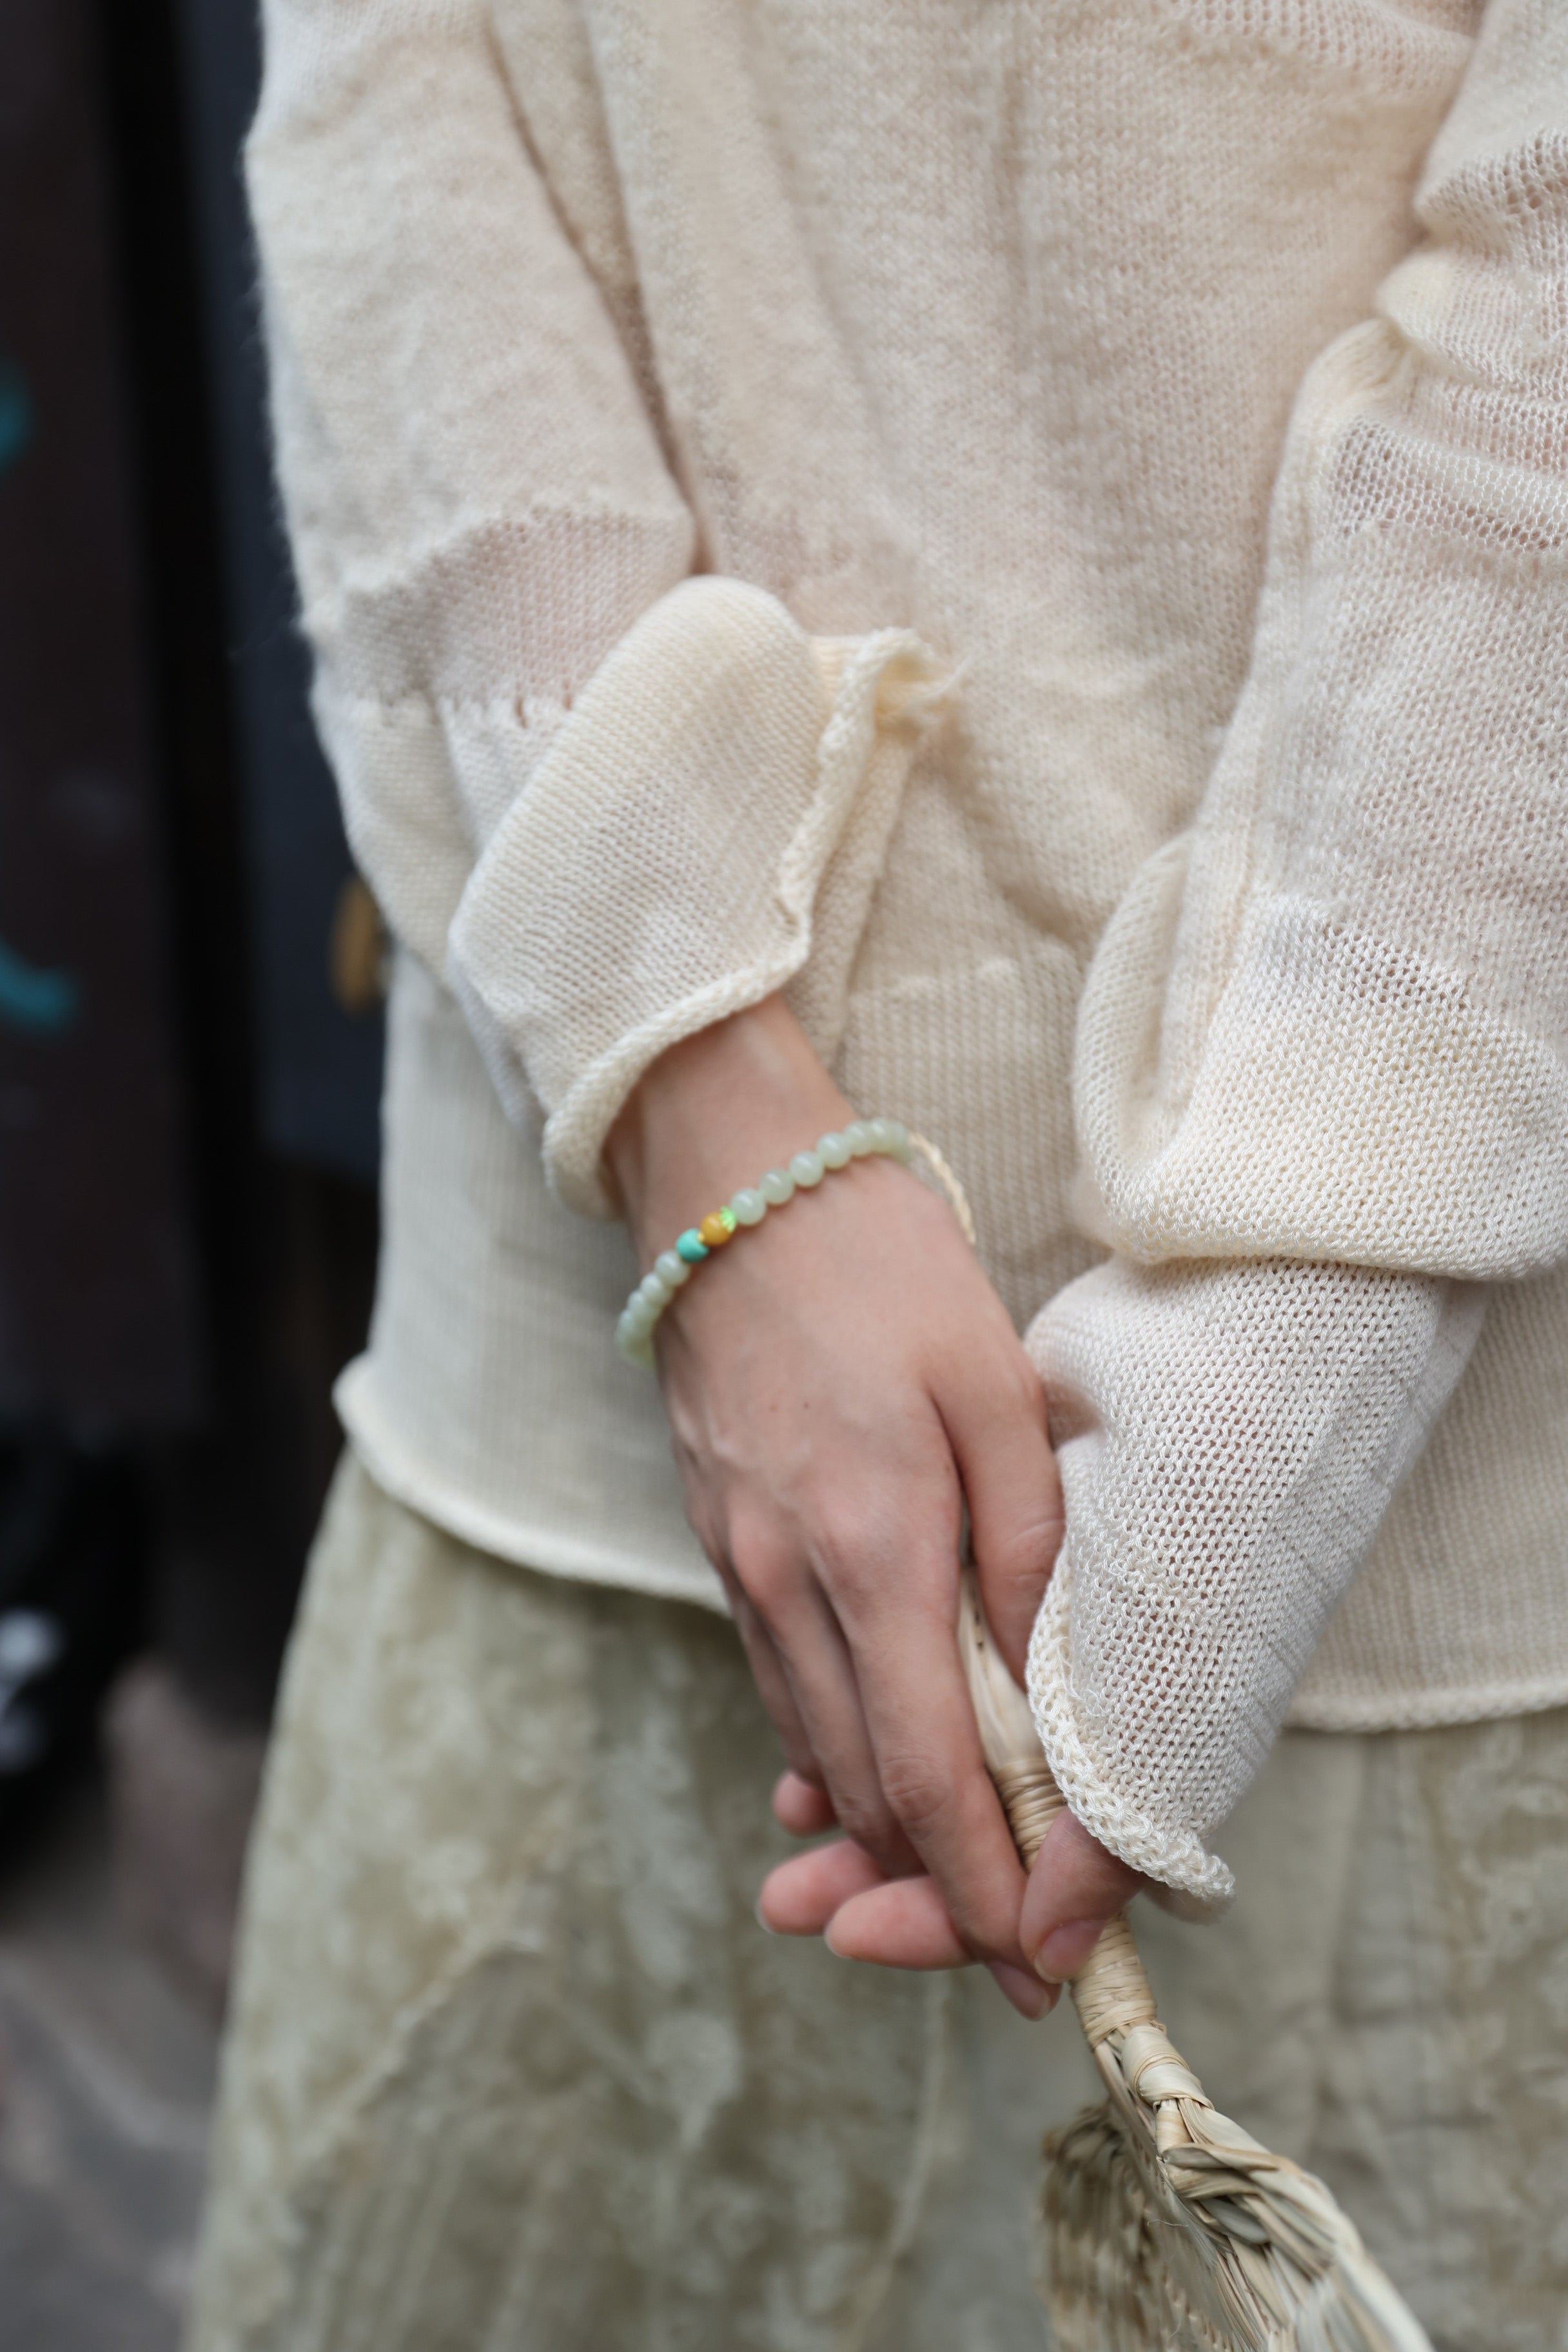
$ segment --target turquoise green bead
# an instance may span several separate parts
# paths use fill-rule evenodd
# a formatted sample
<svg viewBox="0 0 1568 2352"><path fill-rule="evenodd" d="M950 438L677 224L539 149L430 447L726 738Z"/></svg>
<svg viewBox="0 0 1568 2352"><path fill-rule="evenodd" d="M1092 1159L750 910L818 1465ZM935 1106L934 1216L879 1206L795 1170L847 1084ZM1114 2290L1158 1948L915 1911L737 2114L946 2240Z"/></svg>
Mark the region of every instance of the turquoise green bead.
<svg viewBox="0 0 1568 2352"><path fill-rule="evenodd" d="M814 1149L796 1152L785 1167L768 1170L753 1186L743 1187L726 1203L681 1234L633 1291L616 1325L616 1337L622 1352L636 1364L652 1365L653 1332L662 1311L695 1267L725 1244L738 1230L760 1224L769 1210L784 1206L798 1189L815 1190L828 1174L873 1153L910 1160L916 1147L903 1121L879 1117L853 1119L818 1138Z"/></svg>

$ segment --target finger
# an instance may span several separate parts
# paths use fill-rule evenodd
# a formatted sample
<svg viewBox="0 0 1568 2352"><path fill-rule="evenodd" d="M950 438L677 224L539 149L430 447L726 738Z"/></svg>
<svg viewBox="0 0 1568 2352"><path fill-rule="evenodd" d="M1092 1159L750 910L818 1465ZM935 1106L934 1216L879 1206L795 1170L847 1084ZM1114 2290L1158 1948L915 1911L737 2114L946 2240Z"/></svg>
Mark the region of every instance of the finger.
<svg viewBox="0 0 1568 2352"><path fill-rule="evenodd" d="M955 1560L909 1576L901 1606L847 1625L881 1785L895 1815L938 1886L956 1928L974 1958L1022 1962L1016 1929L1024 1880L1013 1840L982 1759L973 1708L957 1652Z"/></svg>
<svg viewBox="0 0 1568 2352"><path fill-rule="evenodd" d="M681 1473L688 1521L723 1584L730 1609L757 1689L793 1772L806 1782L820 1782L822 1775L772 1638L734 1570L721 1523L700 1480L683 1462Z"/></svg>
<svg viewBox="0 0 1568 2352"><path fill-rule="evenodd" d="M820 1785L824 1776L775 1644L728 1562L721 1571L733 1616L760 1697L770 1717L790 1767L790 1775L802 1786Z"/></svg>
<svg viewBox="0 0 1568 2352"><path fill-rule="evenodd" d="M836 1819L830 1800L823 1789L792 1770L782 1775L773 1788L771 1806L780 1825L795 1836L815 1836L835 1826Z"/></svg>
<svg viewBox="0 0 1568 2352"><path fill-rule="evenodd" d="M833 1918L826 1935L830 1947L842 1957L902 1969L950 1969L965 1965L970 1958L932 1883L927 1878L882 1883L847 1899ZM1055 2005L1058 1991L1025 1971L1004 1963L991 1963L990 1971L1009 2001L1030 2021L1044 2015Z"/></svg>
<svg viewBox="0 0 1568 2352"><path fill-rule="evenodd" d="M1004 1963L988 1963L989 1972L1008 2001L1029 2021L1036 2021L1054 2009L1060 1995L1060 1986L1043 1982L1034 1976Z"/></svg>
<svg viewBox="0 0 1568 2352"><path fill-rule="evenodd" d="M887 1883L870 1855L845 1838L792 1857L767 1874L759 1896L758 1912L763 1923L774 1933L792 1935L820 1935L844 1904L868 1888Z"/></svg>
<svg viewBox="0 0 1568 2352"><path fill-rule="evenodd" d="M1051 1822L1031 1870L1020 1919L1019 1938L1034 1971L1048 1983L1068 1979L1082 1967L1108 1921L1118 1915L1144 1883L1142 1876L1109 1852L1069 1813L1062 1812Z"/></svg>
<svg viewBox="0 0 1568 2352"><path fill-rule="evenodd" d="M842 1632L808 1567L782 1549L776 1553L754 1538L743 1549L737 1544L734 1570L773 1644L810 1748L816 1769L802 1776L824 1781L838 1825L871 1854L888 1875L910 1874L920 1861L884 1792L855 1666Z"/></svg>
<svg viewBox="0 0 1568 2352"><path fill-rule="evenodd" d="M826 1941L840 1957L905 1969L949 1969L972 1965L973 1956L959 1934L936 1885L928 1876L881 1882L851 1893L833 1914L826 1929Z"/></svg>
<svg viewBox="0 0 1568 2352"><path fill-rule="evenodd" d="M936 1396L963 1486L982 1604L1002 1654L1016 1680L1022 1684L1031 1631L1061 1541L1064 1522L1059 1474L1047 1434L1046 1398L1038 1376L1019 1345L1016 1364L1005 1360L991 1382L956 1381Z"/></svg>

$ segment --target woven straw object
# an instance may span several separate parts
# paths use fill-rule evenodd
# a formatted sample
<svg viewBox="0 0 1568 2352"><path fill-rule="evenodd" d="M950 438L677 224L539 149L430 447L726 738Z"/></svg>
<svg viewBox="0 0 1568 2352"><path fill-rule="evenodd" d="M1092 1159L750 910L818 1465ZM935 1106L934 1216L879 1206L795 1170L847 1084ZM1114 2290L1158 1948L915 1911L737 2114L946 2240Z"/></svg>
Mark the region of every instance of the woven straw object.
<svg viewBox="0 0 1568 2352"><path fill-rule="evenodd" d="M1112 1921L1070 1988L1079 2016L1109 2096L1047 2141L1043 2206L1048 2304L1060 2352L1431 2352L1428 2337L1365 2251L1357 2231L1321 2182L1218 2113L1165 2033L1126 1916ZM1026 1868L1064 1802L1047 1769L1026 1700L988 1637L973 1578L967 1579L961 1615L961 1645L986 1760Z"/></svg>

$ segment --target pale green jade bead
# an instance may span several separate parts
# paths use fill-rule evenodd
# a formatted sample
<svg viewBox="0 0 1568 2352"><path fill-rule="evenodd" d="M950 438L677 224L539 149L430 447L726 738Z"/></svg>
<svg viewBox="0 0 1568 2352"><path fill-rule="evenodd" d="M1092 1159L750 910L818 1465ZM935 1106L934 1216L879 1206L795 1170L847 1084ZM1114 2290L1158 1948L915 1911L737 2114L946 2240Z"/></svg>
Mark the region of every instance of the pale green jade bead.
<svg viewBox="0 0 1568 2352"><path fill-rule="evenodd" d="M879 1117L870 1122L875 1140L875 1149L880 1152L901 1159L907 1157L911 1147L909 1131L902 1122L892 1118Z"/></svg>
<svg viewBox="0 0 1568 2352"><path fill-rule="evenodd" d="M879 1153L908 1161L914 1149L908 1129L900 1120L879 1117L848 1121L843 1130L831 1130L818 1139L815 1149L795 1153L786 1167L769 1170L755 1186L742 1188L732 1196L726 1212L736 1228L761 1224L769 1209L785 1206L798 1189L816 1189L827 1172L843 1170L854 1160ZM654 1361L653 1333L662 1311L695 1270L695 1263L681 1256L679 1246L661 1252L629 1297L616 1327L616 1339L624 1355L635 1363L650 1367Z"/></svg>

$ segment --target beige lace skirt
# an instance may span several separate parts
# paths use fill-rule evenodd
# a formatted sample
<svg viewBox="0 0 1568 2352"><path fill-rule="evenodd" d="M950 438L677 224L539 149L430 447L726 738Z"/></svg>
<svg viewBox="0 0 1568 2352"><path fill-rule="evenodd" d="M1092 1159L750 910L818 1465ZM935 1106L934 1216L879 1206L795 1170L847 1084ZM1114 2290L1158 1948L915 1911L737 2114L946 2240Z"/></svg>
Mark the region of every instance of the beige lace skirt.
<svg viewBox="0 0 1568 2352"><path fill-rule="evenodd" d="M318 1544L290 1660L255 1849L189 2352L1020 2352L1049 2343L1028 2273L1038 2134L1094 2093L1071 2013L1026 2027L980 1973L925 1979L859 1969L757 1927L754 1889L784 1842L765 1809L778 1759L730 1627L698 1608L527 1574L465 1547L390 1501L351 1456L342 1469ZM1140 1906L1146 1952L1172 2032L1226 2110L1328 2177L1445 2352L1558 2352L1568 2344L1568 1716L1561 1712L1454 1730L1367 1737L1288 1734L1222 1843L1242 1892L1217 1928L1184 1929Z"/></svg>

